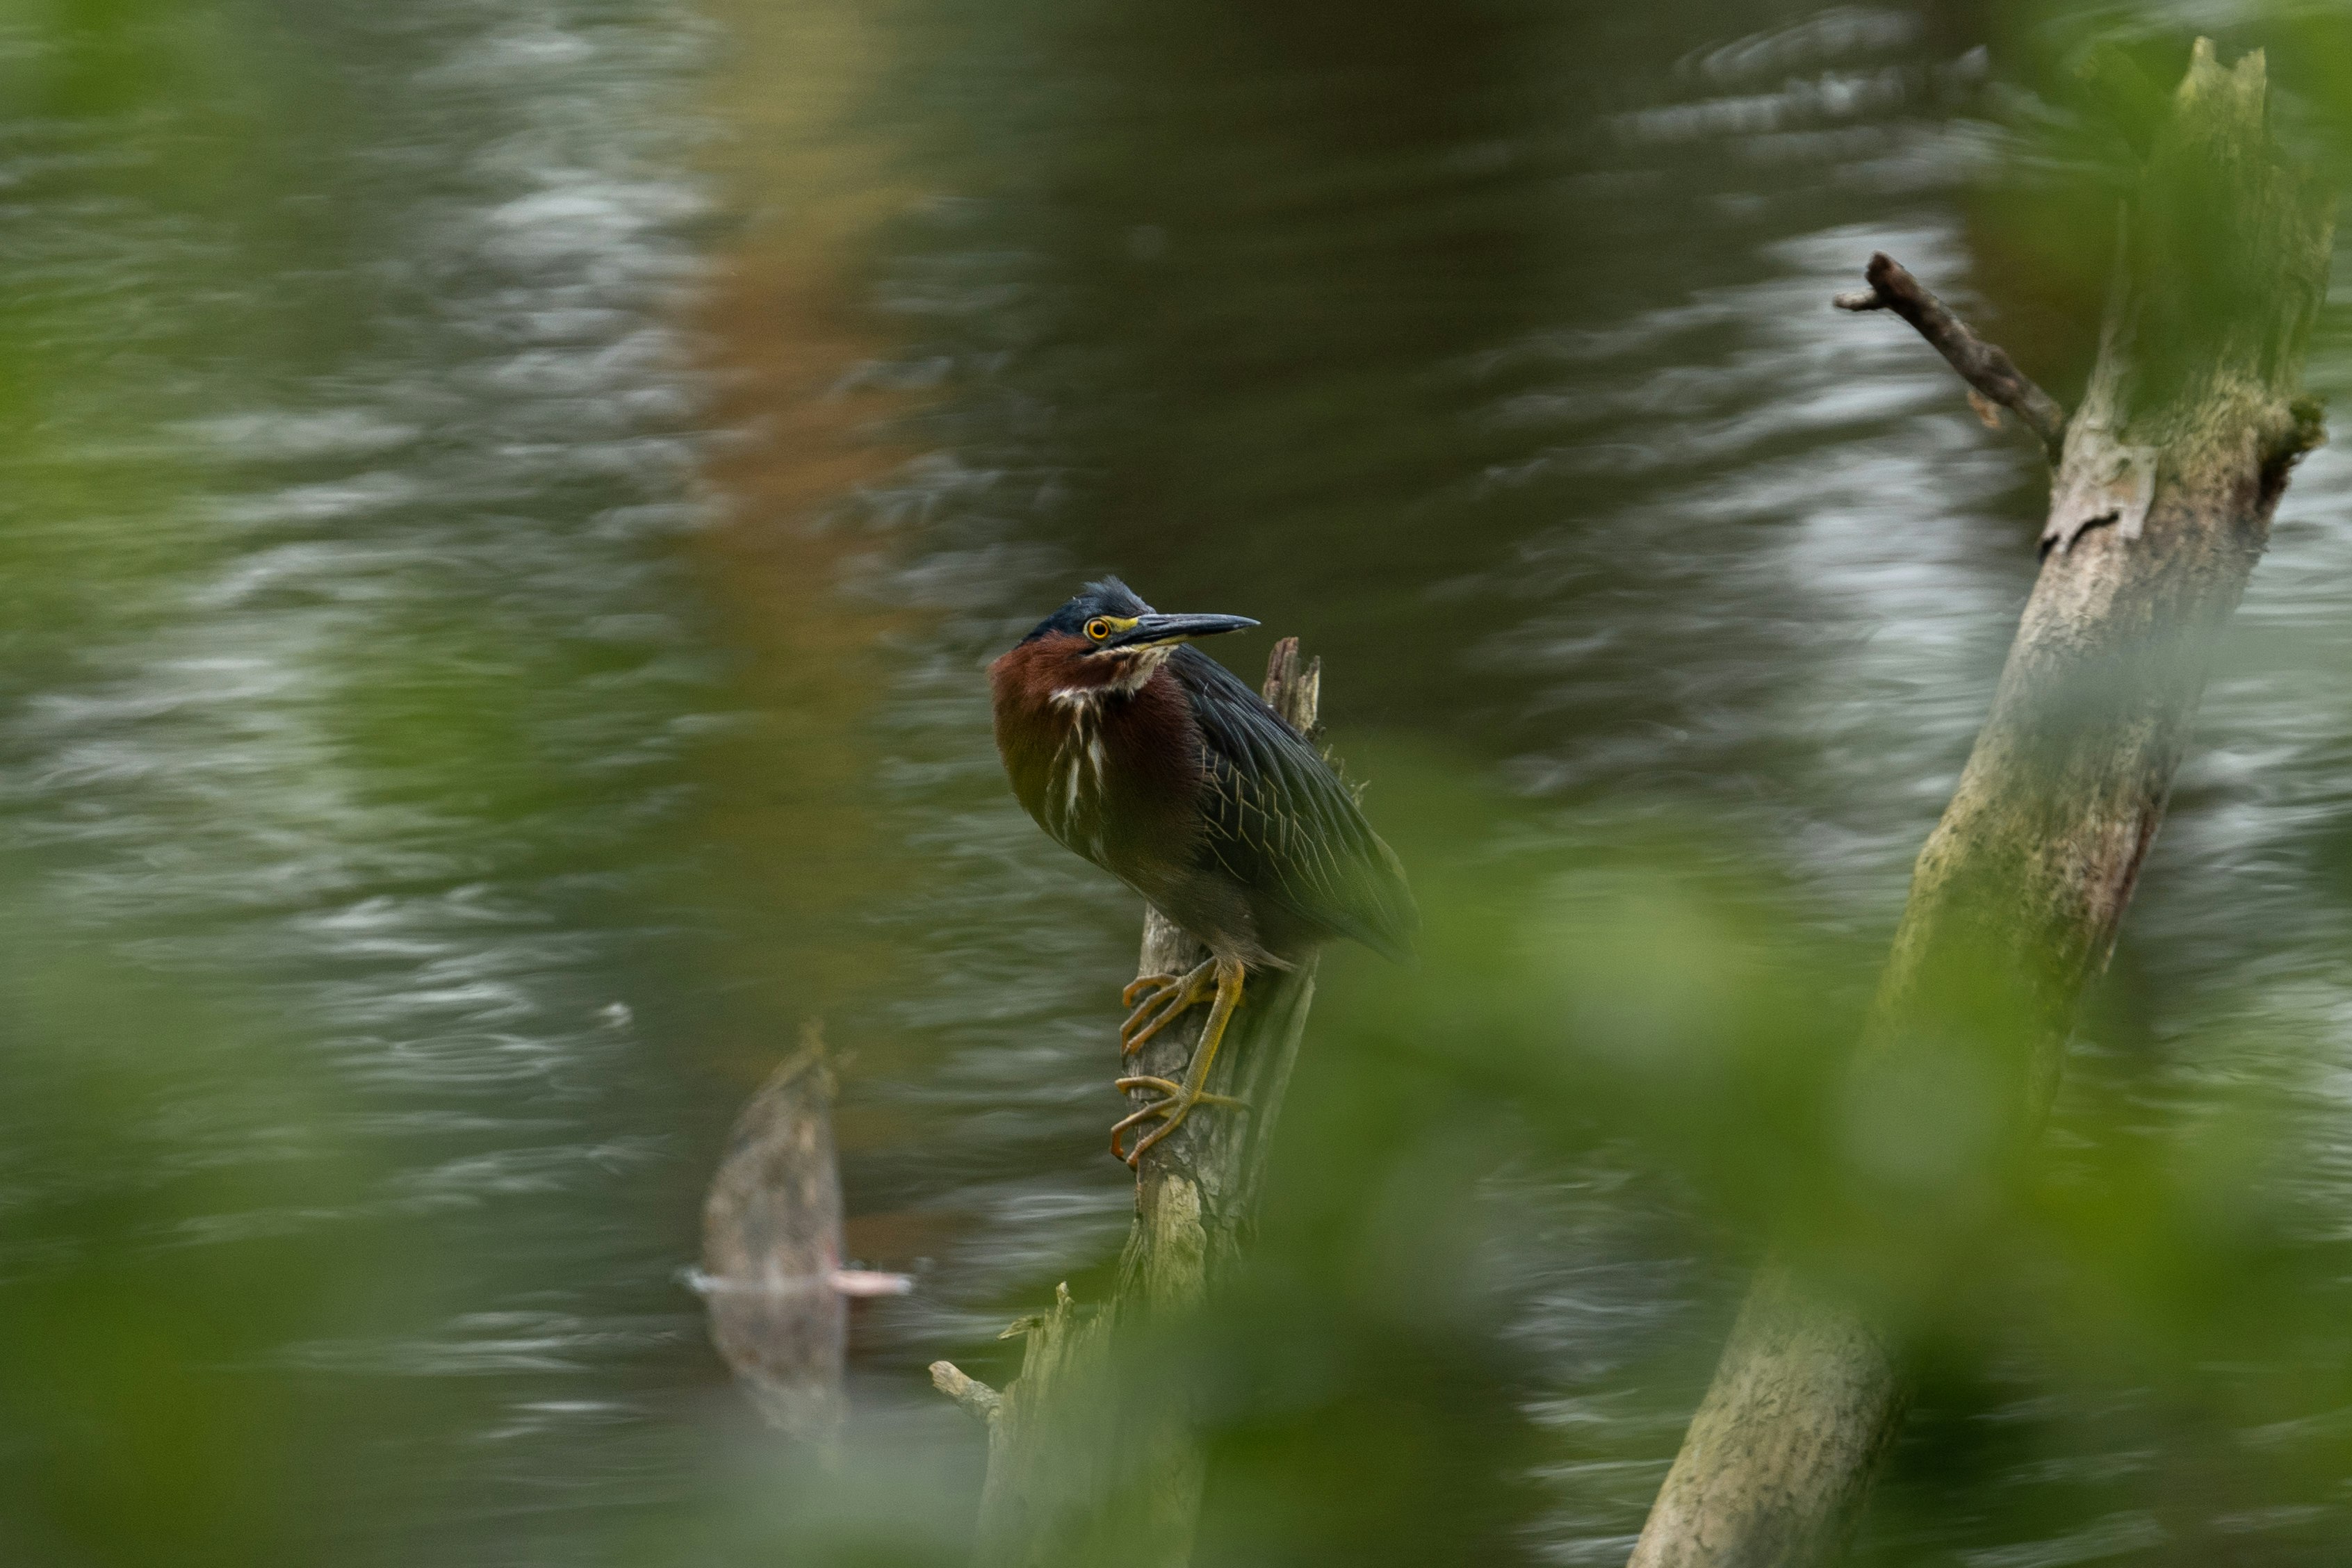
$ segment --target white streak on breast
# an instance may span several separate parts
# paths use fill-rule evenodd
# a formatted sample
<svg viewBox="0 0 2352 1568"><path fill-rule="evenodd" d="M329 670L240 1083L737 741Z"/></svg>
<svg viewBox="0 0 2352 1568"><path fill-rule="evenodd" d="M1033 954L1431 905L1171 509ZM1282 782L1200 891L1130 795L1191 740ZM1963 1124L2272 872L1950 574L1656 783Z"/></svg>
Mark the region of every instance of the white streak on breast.
<svg viewBox="0 0 2352 1568"><path fill-rule="evenodd" d="M1078 826L1081 798L1086 788L1088 765L1093 763L1099 776L1098 712L1089 694L1087 700L1069 700L1069 721L1055 757L1046 808L1054 819L1047 825L1054 836L1071 847L1080 848L1074 837Z"/></svg>
<svg viewBox="0 0 2352 1568"><path fill-rule="evenodd" d="M1063 732L1050 768L1044 806L1046 830L1066 846L1101 863L1107 849L1098 820L1095 831L1081 837L1082 808L1090 805L1098 808L1108 786L1108 761L1100 729L1107 698L1126 696L1133 688L1123 681L1108 686L1058 688L1049 692L1049 701L1064 714ZM1146 678L1165 657L1165 650L1150 650L1160 657L1133 660Z"/></svg>

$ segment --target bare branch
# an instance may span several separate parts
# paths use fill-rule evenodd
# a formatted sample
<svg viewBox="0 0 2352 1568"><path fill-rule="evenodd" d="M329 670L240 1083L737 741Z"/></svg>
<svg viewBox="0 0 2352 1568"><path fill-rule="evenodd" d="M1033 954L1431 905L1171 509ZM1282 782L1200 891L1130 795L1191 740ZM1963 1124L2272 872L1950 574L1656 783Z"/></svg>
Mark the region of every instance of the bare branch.
<svg viewBox="0 0 2352 1568"><path fill-rule="evenodd" d="M999 1392L971 1377L949 1361L932 1363L929 1369L935 1388L950 1397L968 1413L985 1424L995 1416L1003 1403L1003 1396Z"/></svg>
<svg viewBox="0 0 2352 1568"><path fill-rule="evenodd" d="M1911 323L1975 391L1992 403L2011 408L2042 441L2053 466L2060 459L2068 416L2060 405L2019 371L2005 351L1979 338L1906 269L1882 252L1874 255L1865 272L1871 289L1835 296L1833 305L1848 311L1891 310Z"/></svg>

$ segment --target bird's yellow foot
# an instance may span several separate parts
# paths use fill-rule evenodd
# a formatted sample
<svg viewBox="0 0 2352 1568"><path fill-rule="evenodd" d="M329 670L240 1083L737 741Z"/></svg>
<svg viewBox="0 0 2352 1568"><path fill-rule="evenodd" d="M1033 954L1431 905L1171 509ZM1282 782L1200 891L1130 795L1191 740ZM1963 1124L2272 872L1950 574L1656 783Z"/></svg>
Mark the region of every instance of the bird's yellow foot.
<svg viewBox="0 0 2352 1568"><path fill-rule="evenodd" d="M1245 1108L1245 1102L1233 1097L1205 1093L1204 1084L1234 1012L1243 999L1245 968L1237 959L1221 958L1212 960L1186 976L1175 979L1137 1010L1139 1015L1162 998L1185 994L1202 981L1204 969L1213 974L1214 1003L1182 1083L1154 1077L1126 1077L1116 1081L1121 1092L1139 1088L1158 1089L1166 1097L1129 1114L1113 1128L1110 1140L1112 1153L1135 1168L1146 1152L1174 1131L1197 1105L1217 1105ZM1129 1131L1156 1119L1160 1124L1139 1137L1132 1150L1122 1150L1121 1138Z"/></svg>
<svg viewBox="0 0 2352 1568"><path fill-rule="evenodd" d="M1211 958L1183 975L1164 974L1143 976L1130 983L1122 992L1121 1003L1133 1010L1119 1030L1123 1054L1130 1057L1185 1011L1215 996L1217 989L1217 962Z"/></svg>
<svg viewBox="0 0 2352 1568"><path fill-rule="evenodd" d="M1113 1154L1133 1167L1146 1151L1171 1133L1198 1106L1213 1106L1248 1110L1247 1101L1232 1096L1202 1092L1188 1093L1184 1085L1164 1078L1139 1076L1118 1079L1114 1086L1123 1093L1140 1087L1157 1089L1167 1097L1141 1108L1118 1122L1111 1131L1110 1144ZM1132 1151L1121 1149L1121 1139L1127 1132L1153 1119L1164 1119L1161 1125L1140 1137Z"/></svg>
<svg viewBox="0 0 2352 1568"><path fill-rule="evenodd" d="M1163 973L1141 975L1128 984L1121 991L1121 1005L1133 1008L1141 995L1178 983L1184 977Z"/></svg>

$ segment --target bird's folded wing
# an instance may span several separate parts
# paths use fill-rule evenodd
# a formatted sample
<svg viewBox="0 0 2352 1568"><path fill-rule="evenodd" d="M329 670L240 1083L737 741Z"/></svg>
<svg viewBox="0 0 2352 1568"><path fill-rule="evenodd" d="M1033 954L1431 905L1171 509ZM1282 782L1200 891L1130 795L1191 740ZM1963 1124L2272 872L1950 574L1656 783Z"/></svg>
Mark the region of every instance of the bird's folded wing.
<svg viewBox="0 0 2352 1568"><path fill-rule="evenodd" d="M1180 651L1174 672L1187 688L1203 740L1204 781L1201 804L1206 848L1228 875L1311 922L1401 959L1406 955L1416 920L1397 858L1370 828L1350 792L1308 742L1214 660L1188 647Z"/></svg>

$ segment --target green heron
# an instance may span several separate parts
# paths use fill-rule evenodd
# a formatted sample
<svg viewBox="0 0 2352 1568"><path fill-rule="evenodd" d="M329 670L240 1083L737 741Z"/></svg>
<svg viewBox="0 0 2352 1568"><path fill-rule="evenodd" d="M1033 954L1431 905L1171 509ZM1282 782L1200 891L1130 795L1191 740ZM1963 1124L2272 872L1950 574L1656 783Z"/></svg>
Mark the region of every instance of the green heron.
<svg viewBox="0 0 2352 1568"><path fill-rule="evenodd" d="M1118 1089L1149 1089L1162 1096L1114 1126L1111 1151L1131 1165L1202 1104L1241 1104L1202 1088L1251 967L1291 968L1323 943L1345 936L1402 961L1418 920L1398 858L1365 821L1353 795L1307 738L1191 640L1256 626L1240 616L1159 614L1115 577L1087 585L990 668L997 744L1021 805L1054 839L1118 878L1207 947L1213 956L1187 974L1143 976L1125 990L1121 1044L1128 1058L1192 1005L1213 1004L1182 1083L1153 1077L1119 1078ZM1160 1123L1124 1151L1121 1137L1152 1120Z"/></svg>

